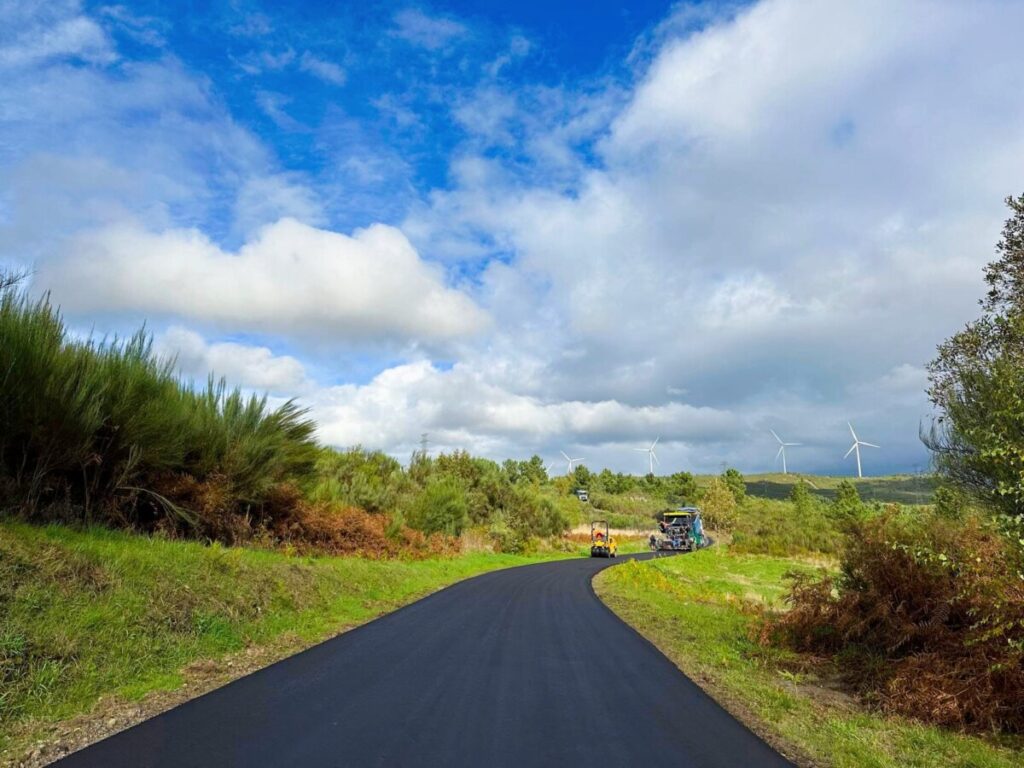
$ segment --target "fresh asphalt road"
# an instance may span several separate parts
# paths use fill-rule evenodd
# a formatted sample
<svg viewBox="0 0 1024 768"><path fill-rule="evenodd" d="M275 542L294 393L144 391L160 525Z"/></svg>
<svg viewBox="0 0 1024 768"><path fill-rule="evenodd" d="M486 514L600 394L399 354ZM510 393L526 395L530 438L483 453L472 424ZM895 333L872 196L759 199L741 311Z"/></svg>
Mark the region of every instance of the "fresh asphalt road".
<svg viewBox="0 0 1024 768"><path fill-rule="evenodd" d="M691 682L671 662L597 600L589 583L594 573L617 561L578 559L519 567L477 576L232 683L61 760L61 768L171 766L307 767L340 766L629 766L725 767L788 766L787 762Z"/></svg>

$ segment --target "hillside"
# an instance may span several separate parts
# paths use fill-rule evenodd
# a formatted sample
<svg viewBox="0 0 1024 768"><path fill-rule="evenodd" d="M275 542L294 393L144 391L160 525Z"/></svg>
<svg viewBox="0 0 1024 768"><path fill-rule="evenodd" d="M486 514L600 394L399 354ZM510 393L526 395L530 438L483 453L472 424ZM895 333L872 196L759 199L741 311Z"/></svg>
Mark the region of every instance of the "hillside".
<svg viewBox="0 0 1024 768"><path fill-rule="evenodd" d="M837 486L844 480L854 484L862 500L906 504L928 504L938 483L933 475L906 474L859 478L844 476L828 476L792 473L745 474L746 490L750 495L773 499L787 499L793 486L802 479L810 485L811 493L830 500L835 498ZM715 477L710 475L697 476L698 485L705 486Z"/></svg>

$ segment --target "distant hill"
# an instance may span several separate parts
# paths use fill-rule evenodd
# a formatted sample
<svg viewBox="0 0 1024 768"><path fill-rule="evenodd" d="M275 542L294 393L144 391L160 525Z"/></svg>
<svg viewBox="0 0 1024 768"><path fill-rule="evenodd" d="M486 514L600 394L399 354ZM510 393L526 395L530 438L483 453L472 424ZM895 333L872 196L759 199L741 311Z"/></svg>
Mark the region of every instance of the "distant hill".
<svg viewBox="0 0 1024 768"><path fill-rule="evenodd" d="M841 476L828 476L769 473L745 476L747 493L754 496L776 499L788 498L793 485L802 479L810 483L812 492L827 499L834 499L837 485L844 480L852 481L863 500L909 504L928 504L937 485L936 476L928 474L911 474L856 478ZM698 482L703 485L710 481L711 475L698 477Z"/></svg>

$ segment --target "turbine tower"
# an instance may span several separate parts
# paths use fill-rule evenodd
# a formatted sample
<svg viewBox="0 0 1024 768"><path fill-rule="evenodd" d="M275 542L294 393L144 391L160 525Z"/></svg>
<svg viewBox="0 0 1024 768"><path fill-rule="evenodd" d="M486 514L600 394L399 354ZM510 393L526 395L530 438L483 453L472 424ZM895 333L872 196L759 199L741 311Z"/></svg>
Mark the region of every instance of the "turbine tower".
<svg viewBox="0 0 1024 768"><path fill-rule="evenodd" d="M648 448L633 448L634 451L646 452L648 454L649 462L649 471L653 476L655 463L661 464L659 460L658 460L654 449L657 443L660 439L660 435Z"/></svg>
<svg viewBox="0 0 1024 768"><path fill-rule="evenodd" d="M567 474L572 474L575 466L573 466L581 463L586 459L580 458L572 458L563 451L560 451L562 455L566 460L568 465Z"/></svg>
<svg viewBox="0 0 1024 768"><path fill-rule="evenodd" d="M782 472L784 475L788 473L787 469L785 447L792 447L801 445L800 443L788 442L784 442L774 431L770 429L770 432L778 443L779 445L779 450L776 456L776 462L781 455L782 463Z"/></svg>
<svg viewBox="0 0 1024 768"><path fill-rule="evenodd" d="M863 478L862 471L860 449L861 446L878 448L881 446L874 444L859 440L850 422L848 422L848 426L852 435L854 442L843 458L847 458L852 453L856 453L857 469L857 474L858 478Z"/></svg>

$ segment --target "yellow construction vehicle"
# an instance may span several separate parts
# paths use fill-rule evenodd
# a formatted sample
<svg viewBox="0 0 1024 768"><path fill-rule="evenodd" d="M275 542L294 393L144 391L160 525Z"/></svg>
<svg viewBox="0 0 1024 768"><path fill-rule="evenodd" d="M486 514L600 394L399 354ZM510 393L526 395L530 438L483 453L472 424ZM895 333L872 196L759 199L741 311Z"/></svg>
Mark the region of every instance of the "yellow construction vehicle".
<svg viewBox="0 0 1024 768"><path fill-rule="evenodd" d="M591 557L616 557L617 551L617 543L612 535L611 537L608 522L600 519L599 521L593 521L591 525L591 546L590 553Z"/></svg>

